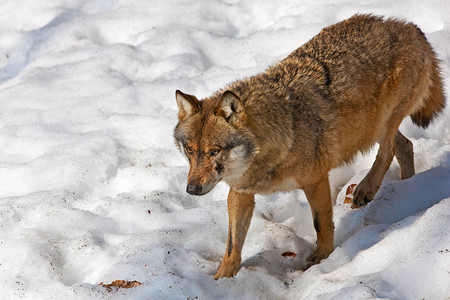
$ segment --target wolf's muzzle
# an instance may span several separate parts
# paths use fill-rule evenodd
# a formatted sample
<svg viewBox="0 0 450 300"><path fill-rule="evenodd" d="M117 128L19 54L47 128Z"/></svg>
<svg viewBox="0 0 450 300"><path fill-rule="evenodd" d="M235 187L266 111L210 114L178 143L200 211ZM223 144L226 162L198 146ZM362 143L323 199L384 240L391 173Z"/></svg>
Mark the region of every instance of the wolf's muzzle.
<svg viewBox="0 0 450 300"><path fill-rule="evenodd" d="M188 193L192 195L202 195L203 187L201 186L191 185L187 185L187 189L186 187L187 194Z"/></svg>

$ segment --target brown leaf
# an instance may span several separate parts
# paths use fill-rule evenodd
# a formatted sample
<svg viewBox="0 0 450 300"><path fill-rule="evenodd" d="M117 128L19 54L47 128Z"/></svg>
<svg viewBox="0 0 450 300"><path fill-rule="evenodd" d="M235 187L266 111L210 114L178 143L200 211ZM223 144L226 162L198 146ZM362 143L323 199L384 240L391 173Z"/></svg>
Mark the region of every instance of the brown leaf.
<svg viewBox="0 0 450 300"><path fill-rule="evenodd" d="M297 254L293 252L287 251L289 252L286 252L282 253L282 256L285 257L290 257L295 258L295 257Z"/></svg>
<svg viewBox="0 0 450 300"><path fill-rule="evenodd" d="M347 188L346 192L346 196L344 200L344 203L353 203L353 195L355 191L357 184L350 184Z"/></svg>
<svg viewBox="0 0 450 300"><path fill-rule="evenodd" d="M137 281L128 281L120 280L116 280L109 284L105 284L102 282L99 284L107 288L115 287L122 288L133 288L141 285L141 283Z"/></svg>

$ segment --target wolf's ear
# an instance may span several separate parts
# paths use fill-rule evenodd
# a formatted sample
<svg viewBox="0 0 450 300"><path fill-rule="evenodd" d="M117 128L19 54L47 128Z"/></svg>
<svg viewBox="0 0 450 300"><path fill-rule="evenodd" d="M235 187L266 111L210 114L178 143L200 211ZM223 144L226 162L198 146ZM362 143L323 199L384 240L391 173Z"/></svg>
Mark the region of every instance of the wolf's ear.
<svg viewBox="0 0 450 300"><path fill-rule="evenodd" d="M176 99L178 107L179 110L178 115L180 121L198 112L199 110L199 103L198 99L194 96L182 93L181 91L177 90L176 93Z"/></svg>
<svg viewBox="0 0 450 300"><path fill-rule="evenodd" d="M220 103L219 110L220 114L230 123L232 123L242 118L244 114L244 110L241 102L238 96L234 94L234 93L230 91L226 91L222 96Z"/></svg>

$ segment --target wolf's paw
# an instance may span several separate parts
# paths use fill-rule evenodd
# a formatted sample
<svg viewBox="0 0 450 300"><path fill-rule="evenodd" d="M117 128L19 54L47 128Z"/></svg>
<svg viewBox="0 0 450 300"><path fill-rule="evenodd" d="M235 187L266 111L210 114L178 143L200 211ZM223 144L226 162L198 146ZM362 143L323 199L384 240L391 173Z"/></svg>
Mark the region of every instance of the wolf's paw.
<svg viewBox="0 0 450 300"><path fill-rule="evenodd" d="M316 250L312 255L307 258L306 263L306 268L308 268L314 265L319 263L324 259L326 259L329 255L330 253L324 251L320 251Z"/></svg>
<svg viewBox="0 0 450 300"><path fill-rule="evenodd" d="M361 182L356 188L354 193L353 200L352 208L358 208L364 206L368 203L372 201L375 195L378 190L378 187L373 187L363 182Z"/></svg>
<svg viewBox="0 0 450 300"><path fill-rule="evenodd" d="M216 280L220 278L227 277L232 277L236 275L239 270L240 266L240 260L238 259L233 259L235 260L229 259L224 259L221 264L216 273L214 276L215 281Z"/></svg>

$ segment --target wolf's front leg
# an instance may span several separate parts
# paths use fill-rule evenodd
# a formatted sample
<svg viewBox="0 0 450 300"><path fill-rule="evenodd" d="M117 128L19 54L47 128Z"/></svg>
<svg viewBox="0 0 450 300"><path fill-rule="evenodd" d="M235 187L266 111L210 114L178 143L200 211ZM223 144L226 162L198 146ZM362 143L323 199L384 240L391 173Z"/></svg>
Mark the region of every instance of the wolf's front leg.
<svg viewBox="0 0 450 300"><path fill-rule="evenodd" d="M309 265L317 264L323 259L327 258L333 250L334 225L333 222L332 204L328 176L326 175L317 183L304 188L307 199L310 205L313 216L314 227L317 234L317 247L314 253L307 259Z"/></svg>
<svg viewBox="0 0 450 300"><path fill-rule="evenodd" d="M222 262L213 279L218 279L224 277L231 277L237 274L241 261L241 252L245 239L250 223L255 205L254 200L254 195L252 194L239 193L231 189L230 190L228 196L228 204L229 226L227 248Z"/></svg>

